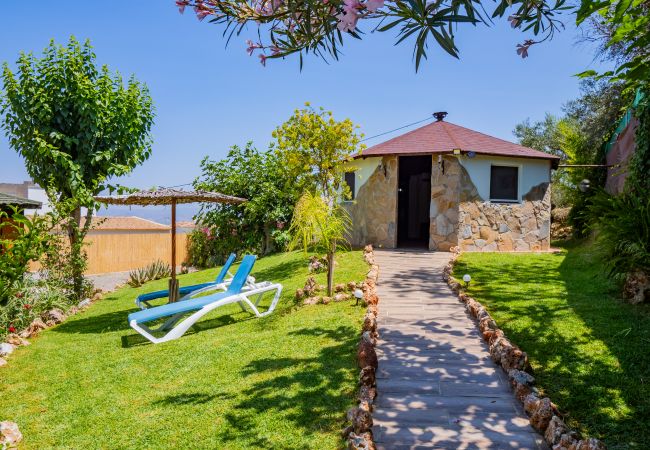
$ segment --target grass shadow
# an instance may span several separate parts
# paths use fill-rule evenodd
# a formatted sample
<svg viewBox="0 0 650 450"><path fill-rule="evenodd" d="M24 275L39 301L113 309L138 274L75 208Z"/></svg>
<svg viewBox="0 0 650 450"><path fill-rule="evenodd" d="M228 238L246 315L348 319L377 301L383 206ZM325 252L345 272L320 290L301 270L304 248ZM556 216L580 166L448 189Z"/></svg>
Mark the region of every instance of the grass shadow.
<svg viewBox="0 0 650 450"><path fill-rule="evenodd" d="M530 255L472 256L461 258L455 269L456 277L469 272L476 284L470 287L470 293L485 305L509 337L529 354L535 368L538 385L559 406L569 425L592 437L602 438L610 449L633 449L650 448L650 430L645 424L650 423L650 358L646 350L650 337L650 314L647 306L636 307L622 303L613 283L607 279L601 264L594 256L588 246L573 242L560 254Z"/></svg>
<svg viewBox="0 0 650 450"><path fill-rule="evenodd" d="M245 400L239 402L225 417L229 431L223 437L224 441L237 442L244 438L249 448L282 448L261 436L249 436L249 431L254 417L270 410L288 420L305 434L327 431L334 431L342 428L345 410L350 406L354 392L348 388L355 384L349 381L354 378L354 350L358 337L355 329L348 326L340 326L332 329L318 327L289 332L293 337L309 336L328 340L331 344L322 348L315 357L282 357L264 358L253 361L241 370L241 376L262 378L243 392ZM299 371L291 370L298 367Z"/></svg>

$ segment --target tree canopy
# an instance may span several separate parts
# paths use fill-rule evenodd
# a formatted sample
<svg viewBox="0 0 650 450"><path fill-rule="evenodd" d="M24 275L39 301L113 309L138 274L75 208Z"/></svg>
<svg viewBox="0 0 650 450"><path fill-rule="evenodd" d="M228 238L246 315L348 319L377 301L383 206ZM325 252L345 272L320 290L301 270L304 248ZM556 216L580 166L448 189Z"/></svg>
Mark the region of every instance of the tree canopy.
<svg viewBox="0 0 650 450"><path fill-rule="evenodd" d="M146 87L131 76L126 86L119 74L112 75L106 66L98 68L95 62L96 57L88 40L82 45L72 36L67 46L60 46L51 41L41 57L22 53L17 62L17 75L12 71L7 63L3 64L2 79L5 89L0 95L0 112L3 116L2 126L9 140L10 146L24 158L27 171L33 180L46 190L54 207L62 217L68 217L67 225L71 251L71 264L76 291L80 296L83 282L82 275L85 264L82 247L84 237L88 229L95 204L93 197L105 189L115 187L108 183L112 178L128 174L147 159L151 152L150 132L154 115L152 102ZM81 207L88 207L85 226L80 229Z"/></svg>
<svg viewBox="0 0 650 450"><path fill-rule="evenodd" d="M285 168L296 181L308 188L314 187L331 202L341 193L346 194L342 182L346 163L351 161L351 156L354 152L363 150L364 146L359 144L362 136L356 133L357 126L349 119L338 121L334 119L332 112L320 108L316 110L307 103L304 109L296 109L291 117L273 132L273 136L276 140L275 149Z"/></svg>
<svg viewBox="0 0 650 450"><path fill-rule="evenodd" d="M111 178L127 174L135 167L145 161L151 153L151 139L149 133L154 117L152 102L146 87L132 76L125 87L120 74L112 75L106 65L98 69L95 63L95 55L88 40L82 46L73 36L66 47L51 42L40 59L31 53L22 53L17 62L17 75L14 74L6 62L3 66L4 93L1 98L0 110L4 115L3 127L12 148L24 157L27 170L32 179L51 194L56 195L54 201L75 200L76 205L93 207L93 196L110 187L108 183Z"/></svg>
<svg viewBox="0 0 650 450"><path fill-rule="evenodd" d="M247 202L238 205L208 204L204 205L197 218L199 223L210 228L219 245L215 259L220 259L233 251L250 250L266 254L276 248L283 248L288 241L287 229L293 212L293 208L302 191L302 187L285 168L274 151L259 152L250 142L243 148L236 146L231 147L226 158L216 161L206 157L201 161L202 175L194 181L194 187L200 190L215 191L229 195L247 198Z"/></svg>

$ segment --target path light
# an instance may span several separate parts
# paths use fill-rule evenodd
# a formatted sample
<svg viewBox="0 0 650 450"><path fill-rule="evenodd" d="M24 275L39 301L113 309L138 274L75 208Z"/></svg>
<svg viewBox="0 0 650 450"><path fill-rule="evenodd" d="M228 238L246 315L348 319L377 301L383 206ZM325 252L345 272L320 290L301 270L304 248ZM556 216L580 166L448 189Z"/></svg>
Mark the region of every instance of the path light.
<svg viewBox="0 0 650 450"><path fill-rule="evenodd" d="M588 179L584 179L579 183L578 187L581 192L586 193L590 188L590 182Z"/></svg>
<svg viewBox="0 0 650 450"><path fill-rule="evenodd" d="M363 292L362 290L357 288L358 289L355 289L353 294L356 299L356 304L354 305L358 305L360 300L363 298Z"/></svg>
<svg viewBox="0 0 650 450"><path fill-rule="evenodd" d="M471 276L468 274L463 275L463 278L462 278L465 283L466 287L468 287L471 281Z"/></svg>

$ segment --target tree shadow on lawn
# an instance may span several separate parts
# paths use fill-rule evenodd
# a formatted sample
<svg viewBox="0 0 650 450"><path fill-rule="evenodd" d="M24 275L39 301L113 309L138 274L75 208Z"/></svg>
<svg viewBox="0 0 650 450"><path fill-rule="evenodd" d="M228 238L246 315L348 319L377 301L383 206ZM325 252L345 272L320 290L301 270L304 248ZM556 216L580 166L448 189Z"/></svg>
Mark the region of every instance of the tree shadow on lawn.
<svg viewBox="0 0 650 450"><path fill-rule="evenodd" d="M567 302L590 330L589 337L603 342L616 361L611 365L593 367L593 359L589 356L575 364L570 361L565 362L576 377L575 371L588 364L592 364L584 381L590 390L597 389L598 393L597 404L583 404L590 414L589 419L602 434L610 450L617 449L650 448L650 384L650 357L647 351L650 340L650 308L646 305L629 305L622 300L617 285L608 280L601 263L596 256L578 248L569 248L566 258L558 269L567 289ZM615 397L619 397L630 411L616 419L602 411L607 408L616 409ZM580 392L573 392L579 396Z"/></svg>
<svg viewBox="0 0 650 450"><path fill-rule="evenodd" d="M302 272L307 272L308 258L306 255L303 259L286 261L260 270L254 270L252 274L256 279L258 281L262 281L281 282L300 274Z"/></svg>
<svg viewBox="0 0 650 450"><path fill-rule="evenodd" d="M241 372L242 377L264 374L268 375L264 380L257 382L242 392L246 399L237 404L224 418L228 423L227 431L220 437L225 441L243 443L252 448L281 448L277 442L273 442L254 431L260 425L255 423L255 417L271 412L291 422L292 426L301 430L301 434L307 435L321 431L331 432L342 428L345 410L351 405L354 391L356 366L354 356L358 336L358 332L350 326L340 326L334 329L318 328L302 329L289 334L294 336L327 337L333 344L321 349L317 355L312 357L290 357L264 358L251 362ZM297 369L288 374L280 374L288 369Z"/></svg>
<svg viewBox="0 0 650 450"><path fill-rule="evenodd" d="M151 403L154 405L159 405L173 407L185 405L200 405L208 403L218 398L221 399L232 398L232 395L214 394L196 392L194 393L186 393L166 396Z"/></svg>
<svg viewBox="0 0 650 450"><path fill-rule="evenodd" d="M610 449L650 448L650 432L646 424L650 422L650 405L646 380L650 379L650 357L639 353L648 346L639 339L636 347L620 333L627 327L642 328L647 339L650 322L646 317L640 325L639 311L613 298L604 275L594 263L585 260L585 255L579 250L570 249L556 269L547 263L527 261L522 267L511 265L471 265L472 277L476 280L486 279L503 281L480 286L481 292L475 294L479 300L488 299L485 306L496 315L504 314L512 317L512 321L502 318L496 320L509 338L529 354L538 367L536 375L539 385L552 400L557 403L569 424L605 441ZM570 325L571 316L578 316L588 331L569 340L556 330ZM541 285L539 290L524 292L531 298L521 299L522 292L508 290L507 285L515 283L530 283L530 276ZM566 291L566 304L557 298L546 301L545 284L557 285L561 281ZM607 361L607 355L586 353L584 347L594 340L602 341L616 361ZM526 328L516 323L518 317L526 317L530 319ZM631 410L630 414L625 414L619 410L622 404ZM547 295L561 297L563 292L552 292ZM621 323L627 323L620 329L616 327ZM464 269L460 264L458 274ZM526 304L516 303L526 299Z"/></svg>

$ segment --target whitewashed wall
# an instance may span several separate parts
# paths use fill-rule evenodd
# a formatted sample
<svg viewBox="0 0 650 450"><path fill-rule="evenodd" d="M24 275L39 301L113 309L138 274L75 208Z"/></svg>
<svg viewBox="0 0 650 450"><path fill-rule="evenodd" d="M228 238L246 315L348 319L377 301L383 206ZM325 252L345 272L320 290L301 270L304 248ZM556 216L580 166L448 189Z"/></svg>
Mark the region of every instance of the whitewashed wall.
<svg viewBox="0 0 650 450"><path fill-rule="evenodd" d="M522 197L534 187L545 182L550 182L550 176L551 162L547 160L527 158L517 158L477 155L473 158L469 158L465 155L461 155L458 159L460 163L465 169L476 187L481 198L485 201L490 200L490 181L491 165L511 166L515 166L519 167L518 185L518 191L519 201L522 202Z"/></svg>

